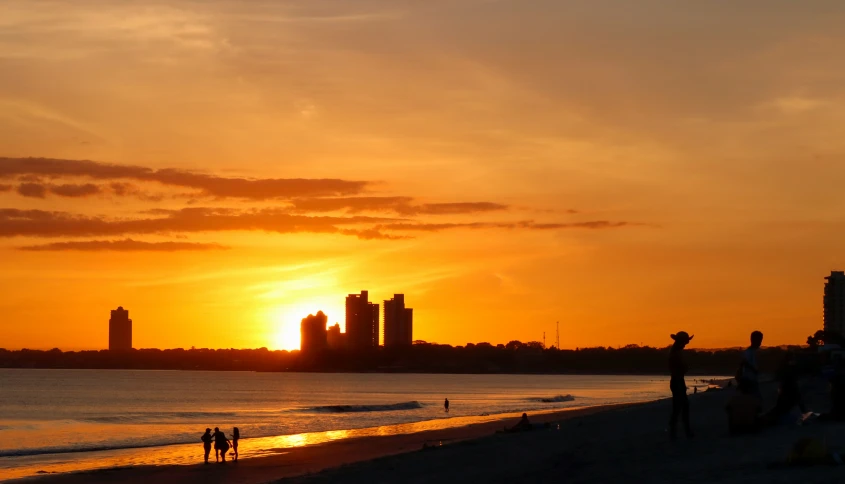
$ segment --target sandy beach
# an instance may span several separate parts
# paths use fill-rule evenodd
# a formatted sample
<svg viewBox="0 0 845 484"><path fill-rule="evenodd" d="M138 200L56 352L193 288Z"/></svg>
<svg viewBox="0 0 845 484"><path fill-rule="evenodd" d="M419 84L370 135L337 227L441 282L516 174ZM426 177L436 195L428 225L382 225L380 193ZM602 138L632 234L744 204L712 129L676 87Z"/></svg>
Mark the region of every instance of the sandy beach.
<svg viewBox="0 0 845 484"><path fill-rule="evenodd" d="M237 463L184 466L151 466L103 470L32 478L35 482L53 484L132 482L232 482L251 483L274 482L311 483L336 482L544 482L559 481L592 483L634 479L639 482L838 482L845 474L844 467L824 466L801 468L783 468L772 465L784 461L794 442L803 437L823 438L832 449L845 449L845 425L815 422L805 426L785 426L769 429L758 435L729 437L723 409L732 393L728 390L691 395L692 419L696 439L671 442L666 433L669 400L632 405L588 408L532 416L533 423L550 423L549 427L522 433L496 433L507 423L514 423L514 419L404 435L350 439L280 451L277 455L243 460ZM808 405L814 411L824 411L827 403L822 384L805 385ZM775 387L767 384L764 389L768 406L775 400Z"/></svg>

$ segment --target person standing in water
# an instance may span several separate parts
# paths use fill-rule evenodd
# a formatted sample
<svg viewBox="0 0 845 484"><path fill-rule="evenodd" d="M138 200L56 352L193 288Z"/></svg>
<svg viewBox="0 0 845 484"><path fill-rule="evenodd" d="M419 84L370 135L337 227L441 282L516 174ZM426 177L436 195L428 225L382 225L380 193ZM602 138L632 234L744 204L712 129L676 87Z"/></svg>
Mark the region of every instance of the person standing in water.
<svg viewBox="0 0 845 484"><path fill-rule="evenodd" d="M232 444L234 459L235 462L237 462L239 454L238 453L238 442L240 438L239 431L238 427L234 427L233 430Z"/></svg>
<svg viewBox="0 0 845 484"><path fill-rule="evenodd" d="M211 433L211 428L206 428L204 433L201 438L201 440L203 443L205 464L208 464L208 461L211 449L211 445L213 440Z"/></svg>
<svg viewBox="0 0 845 484"><path fill-rule="evenodd" d="M670 336L675 341L670 350L669 365L670 373L671 377L670 382L670 389L672 393L672 410L669 427L670 437L674 440L676 437L676 427L678 418L682 418L687 437L692 439L693 435L690 424L689 415L689 404L684 376L687 373L688 369L683 356L683 351L686 346L694 338L684 331L681 331Z"/></svg>
<svg viewBox="0 0 845 484"><path fill-rule="evenodd" d="M449 413L449 402L448 398L446 398L444 404L445 413Z"/></svg>

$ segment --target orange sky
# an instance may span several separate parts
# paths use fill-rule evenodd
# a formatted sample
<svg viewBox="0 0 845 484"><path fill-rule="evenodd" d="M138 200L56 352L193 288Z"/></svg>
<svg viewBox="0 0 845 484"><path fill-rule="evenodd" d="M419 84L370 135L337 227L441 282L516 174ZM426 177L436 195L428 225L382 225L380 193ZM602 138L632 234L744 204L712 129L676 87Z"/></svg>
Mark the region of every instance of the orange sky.
<svg viewBox="0 0 845 484"><path fill-rule="evenodd" d="M845 3L829 1L674 2L471 0L429 1L365 0L112 2L95 0L35 2L11 0L0 5L0 180L0 348L105 348L109 310L121 305L131 310L135 347L297 347L300 318L321 309L341 325L344 295L366 289L379 301L401 291L414 311L414 338L453 344L552 339L559 320L562 347L669 343L669 333L682 329L697 334L693 347L742 346L753 328L765 331L767 344L799 343L821 326L822 277L845 266L845 30Z"/></svg>

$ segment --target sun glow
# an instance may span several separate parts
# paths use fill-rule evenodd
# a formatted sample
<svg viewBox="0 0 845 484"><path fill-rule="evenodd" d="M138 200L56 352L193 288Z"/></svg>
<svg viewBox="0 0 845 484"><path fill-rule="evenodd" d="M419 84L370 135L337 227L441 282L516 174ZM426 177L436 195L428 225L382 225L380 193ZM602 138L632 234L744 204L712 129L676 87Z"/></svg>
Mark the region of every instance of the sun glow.
<svg viewBox="0 0 845 484"><path fill-rule="evenodd" d="M340 322L342 331L344 326L344 317L337 304L329 305L326 301L310 300L306 302L301 302L289 305L279 306L272 310L269 319L277 330L272 335L271 349L288 350L299 349L301 336L300 328L302 319L321 310L329 316L329 325L334 325L335 322Z"/></svg>

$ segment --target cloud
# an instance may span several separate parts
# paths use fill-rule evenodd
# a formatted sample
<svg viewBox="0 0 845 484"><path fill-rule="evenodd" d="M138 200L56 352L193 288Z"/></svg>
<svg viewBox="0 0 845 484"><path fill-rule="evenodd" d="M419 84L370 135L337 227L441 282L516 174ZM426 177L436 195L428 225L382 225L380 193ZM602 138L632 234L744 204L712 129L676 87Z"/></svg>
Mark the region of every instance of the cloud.
<svg viewBox="0 0 845 484"><path fill-rule="evenodd" d="M4 192L11 191L13 188L13 186L9 185L0 184L0 192Z"/></svg>
<svg viewBox="0 0 845 484"><path fill-rule="evenodd" d="M395 223L376 226L377 230L436 232L454 229L518 229L541 230L578 229L594 229L592 230L618 228L628 226L638 226L643 224L620 221L616 222L600 220L601 221L592 221L565 223L537 223L533 221L503 222L446 223L437 224L427 223Z"/></svg>
<svg viewBox="0 0 845 484"><path fill-rule="evenodd" d="M18 186L17 191L21 196L33 198L45 198L47 193L47 188L45 185L37 183L24 183Z"/></svg>
<svg viewBox="0 0 845 484"><path fill-rule="evenodd" d="M60 242L19 247L19 250L30 251L89 251L93 252L106 251L133 252L141 251L164 252L221 250L228 249L228 247L214 243L162 242L152 242L138 241L129 238L121 240L100 240L78 241Z"/></svg>
<svg viewBox="0 0 845 484"><path fill-rule="evenodd" d="M113 182L108 185L108 187L113 194L120 197L133 196L141 200L157 202L162 200L164 196L160 194L152 194L145 191L133 184L124 182Z"/></svg>
<svg viewBox="0 0 845 484"><path fill-rule="evenodd" d="M102 191L98 185L88 183L90 184L74 184L52 185L49 188L50 192L60 196L69 197L84 197L100 193Z"/></svg>
<svg viewBox="0 0 845 484"><path fill-rule="evenodd" d="M468 202L413 204L413 198L397 196L398 197L351 197L329 198L314 198L296 199L292 201L294 210L304 212L327 212L344 210L350 213L356 213L364 211L392 212L403 215L444 215L465 214L507 210L509 206L491 202Z"/></svg>
<svg viewBox="0 0 845 484"><path fill-rule="evenodd" d="M352 235L364 240L401 240L412 239L413 237L409 236L405 236L386 234L377 229L373 228L371 229L362 230L348 229L342 229L340 232L346 235Z"/></svg>
<svg viewBox="0 0 845 484"><path fill-rule="evenodd" d="M80 177L98 180L124 180L128 179L147 182L153 182L168 186L187 188L198 190L203 195L223 198L228 197L261 200L281 198L335 196L351 195L363 192L369 182L334 179L277 179L265 178L261 179L225 177L175 169L154 169L140 166L108 164L86 160L71 160L40 158L0 158L0 178L8 178L20 176L35 176L55 178L68 177Z"/></svg>
<svg viewBox="0 0 845 484"><path fill-rule="evenodd" d="M17 191L21 196L33 198L46 198L47 193L50 193L65 197L78 198L93 195L101 192L100 186L93 184L69 184L55 185L31 182L21 184L17 187Z"/></svg>
<svg viewBox="0 0 845 484"><path fill-rule="evenodd" d="M37 237L77 237L110 236L133 234L167 234L232 231L261 231L277 233L342 233L338 226L396 222L396 219L358 216L350 217L331 217L294 215L279 209L267 209L244 211L222 208L197 208L176 210L155 210L159 216L130 219L114 219L77 215L66 212L57 212L37 210L0 209L0 237L26 236Z"/></svg>

